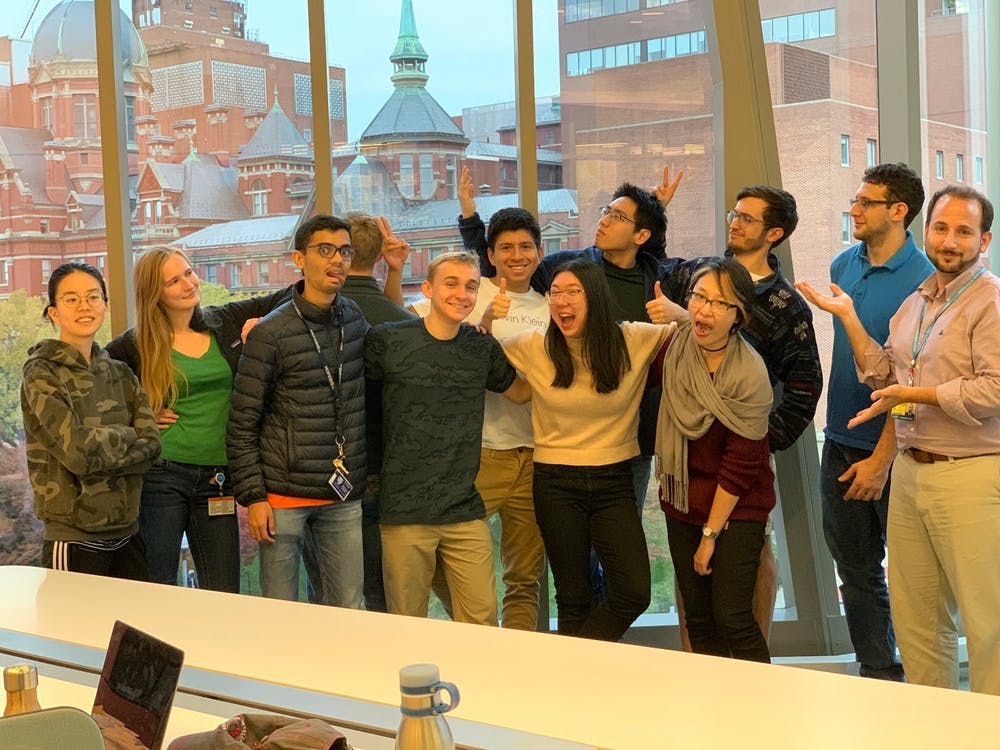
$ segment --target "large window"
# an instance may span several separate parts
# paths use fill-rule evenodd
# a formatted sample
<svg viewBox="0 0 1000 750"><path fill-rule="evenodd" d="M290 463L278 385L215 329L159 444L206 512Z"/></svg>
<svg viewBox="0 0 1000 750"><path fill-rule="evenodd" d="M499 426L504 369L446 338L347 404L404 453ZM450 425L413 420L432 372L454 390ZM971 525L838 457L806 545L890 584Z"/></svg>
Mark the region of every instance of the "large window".
<svg viewBox="0 0 1000 750"><path fill-rule="evenodd" d="M987 126L987 98L992 92L987 91L986 78L985 0L970 0L966 2L944 2L940 0L919 0L921 49L925 62L920 66L921 80L922 127L927 159L934 158L934 167L924 164L922 173L935 175L927 184L928 195L948 183L968 181L966 155L986 155L990 147ZM977 173L973 163L973 186L982 190L988 175Z"/></svg>
<svg viewBox="0 0 1000 750"><path fill-rule="evenodd" d="M53 330L42 317L43 297L51 273L64 261L78 258L100 267L106 252L103 175L101 168L99 100L94 63L96 59L92 3L69 3L53 12L54 2L6 2L0 18L0 145L3 175L0 190L0 508L0 564L36 564L41 557L41 524L35 516L25 466L19 387L26 351L40 339L53 337ZM64 51L71 49L82 60L67 60ZM22 32L29 17L33 19L22 40ZM98 334L105 341L109 327ZM55 17L46 22L51 10Z"/></svg>
<svg viewBox="0 0 1000 750"><path fill-rule="evenodd" d="M276 290L297 279L297 270L287 260L290 237L313 188L315 169L311 135L314 129L308 44L300 32L309 25L306 0L277 3L228 3L215 7L202 1L191 19L191 3L160 3L138 32L146 45L152 89L145 97L135 96L135 127L139 158L134 177L138 202L157 207L154 215L137 211L132 222L133 247L137 254L154 245L173 244L184 249L204 281L223 284L233 289ZM346 140L343 100L344 70L332 65L326 70L331 102L329 128L333 142ZM178 57L170 52L178 44L199 53ZM273 272L259 274L262 265Z"/></svg>
<svg viewBox="0 0 1000 750"><path fill-rule="evenodd" d="M64 28L27 56L0 62L11 74L10 100L26 106L0 106L0 153L8 154L18 175L0 198L0 381L0 489L5 507L23 509L16 518L0 518L0 562L36 562L39 528L26 493L16 385L27 346L52 332L40 323L41 295L50 272L69 258L82 258L116 274L123 266L118 247L108 249L104 230L122 219L105 207L102 165L120 157L127 166L131 216L125 219L135 252L168 242L184 248L218 302L232 298L220 283L253 291L283 287L298 277L288 255L288 242L301 216L321 209L313 189L318 174L334 174L333 211L364 210L384 216L413 249L404 269L405 290L414 291L434 254L460 247L456 226L458 177L467 166L477 188L477 207L485 220L500 207L535 200L519 194L512 1L468 4L453 0L375 0L348 8L341 0L326 0L329 66L313 71L305 36L308 0L283 3L227 3L217 31L207 35L193 2L164 2L137 20L119 113L127 138L116 155L103 142L94 63L68 65L58 54L61 42L93 31L87 22ZM519 123L537 134L540 220L546 252L593 243L600 209L623 181L645 186L659 181L663 166L686 171L683 184L669 209L668 255L692 257L722 251L716 184L727 167L716 125L721 122L712 55L745 54L746 49L711 49L710 3L663 0L534 0L535 122ZM888 156L894 144L878 137L879 110L894 92L879 90L873 3L819 2L805 10L777 0L759 0L761 25L783 186L799 198L800 229L790 242L795 276L823 287L832 256L855 240L847 205L865 167ZM920 0L921 170L930 191L958 179L981 188L989 181L984 0ZM644 518L654 579L654 604L641 624L672 622L672 566L665 546L663 520L651 485ZM782 579L780 618L794 618L797 602L779 513L775 537ZM17 36L33 3L21 2L0 21L0 35ZM255 546L244 539L244 588L256 590ZM820 350L828 371L831 335L828 316L816 315ZM26 35L31 43L56 2L43 0ZM329 111L313 113L313 86L323 84L329 92ZM315 165L312 141L328 132L333 148ZM365 35L350 35L336 22L348 10ZM454 36L455 17L490 33ZM489 70L470 87L469 70ZM824 426L825 400L817 411L816 427ZM27 59L39 67L29 77Z"/></svg>
<svg viewBox="0 0 1000 750"><path fill-rule="evenodd" d="M697 256L714 253L717 209L714 198L713 103L706 25L699 3L656 3L656 12L636 14L638 23L627 23L622 17L596 13L561 24L556 1L534 4L536 72L536 89L540 95L550 92L553 75L559 73L561 127L559 137L563 182L575 195L578 206L578 238L550 238L546 250L587 246L594 242L601 207L609 203L617 187L626 181L646 187L661 180L664 166L685 171L684 182L669 210L667 253L673 255ZM669 622L674 609L673 568L667 550L665 524L653 482L645 505L644 522L653 577L652 604L642 622L647 625ZM565 51L562 61L552 60L552 47ZM558 34L558 44L553 43L552 34Z"/></svg>
<svg viewBox="0 0 1000 750"><path fill-rule="evenodd" d="M429 1L373 0L352 7L353 23L369 32L355 39L329 24L328 47L330 62L344 67L349 84L346 90L348 133L333 155L335 204L338 210L359 210L387 217L393 229L410 243L411 253L404 274L404 295L417 295L433 251L461 249L456 219L460 212L456 193L462 169L468 167L477 188L477 205L485 218L502 205L516 205L517 171L514 95L513 3L509 0L488 4L470 4L452 0ZM455 38L455 18L464 18L486 32ZM343 16L345 5L339 0L325 0L327 20ZM470 70L482 70L470 86Z"/></svg>

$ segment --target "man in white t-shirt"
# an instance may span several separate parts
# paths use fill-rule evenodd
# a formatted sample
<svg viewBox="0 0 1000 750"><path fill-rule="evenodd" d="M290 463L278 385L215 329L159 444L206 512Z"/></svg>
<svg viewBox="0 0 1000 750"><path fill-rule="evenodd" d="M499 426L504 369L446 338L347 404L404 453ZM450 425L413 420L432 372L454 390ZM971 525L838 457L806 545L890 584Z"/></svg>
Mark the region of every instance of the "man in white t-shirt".
<svg viewBox="0 0 1000 750"><path fill-rule="evenodd" d="M535 520L532 493L533 469L533 443L530 404L515 404L499 394L487 392L480 467L475 484L484 501L488 518L499 514L501 528L500 550L503 567L504 591L501 614L502 627L536 631L540 591L539 580L544 568L544 551L541 536ZM482 278L476 305L466 319L471 324L488 323L498 341L523 330L535 329L544 332L550 319L546 297L530 288L530 280L541 259L541 237L538 222L529 211L519 208L503 208L492 215L487 231L488 257L499 272L493 278ZM414 312L425 316L429 307L426 300L413 304ZM448 599L439 576L435 581L435 592L444 600ZM462 191L463 215L466 201L473 202L470 191Z"/></svg>

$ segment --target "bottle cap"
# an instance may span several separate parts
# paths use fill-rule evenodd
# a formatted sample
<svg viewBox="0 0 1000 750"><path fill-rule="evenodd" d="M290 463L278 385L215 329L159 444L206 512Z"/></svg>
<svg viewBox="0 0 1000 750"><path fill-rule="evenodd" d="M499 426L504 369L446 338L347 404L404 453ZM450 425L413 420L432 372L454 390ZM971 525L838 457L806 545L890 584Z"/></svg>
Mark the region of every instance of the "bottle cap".
<svg viewBox="0 0 1000 750"><path fill-rule="evenodd" d="M439 670L437 665L433 664L414 664L401 668L399 674L400 686L404 688L415 688L428 687L439 682Z"/></svg>
<svg viewBox="0 0 1000 750"><path fill-rule="evenodd" d="M32 665L16 665L5 668L3 674L5 691L9 692L32 689L36 688L38 684L38 677L36 668Z"/></svg>

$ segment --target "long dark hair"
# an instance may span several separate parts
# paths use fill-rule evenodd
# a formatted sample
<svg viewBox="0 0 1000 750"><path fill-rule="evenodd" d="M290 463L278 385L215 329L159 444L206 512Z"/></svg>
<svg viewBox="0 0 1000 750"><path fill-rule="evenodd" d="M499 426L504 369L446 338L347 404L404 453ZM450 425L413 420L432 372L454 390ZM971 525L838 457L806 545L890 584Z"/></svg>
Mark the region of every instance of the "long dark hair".
<svg viewBox="0 0 1000 750"><path fill-rule="evenodd" d="M563 264L557 268L553 277L564 271L574 274L583 288L587 304L587 315L582 334L582 356L585 364L591 372L596 393L610 393L618 388L622 378L631 368L631 363L622 331L615 319L610 289L603 269L593 262L583 259L574 259ZM546 334L546 350L555 367L553 387L568 388L572 385L575 375L574 364L564 335L557 325L549 324Z"/></svg>

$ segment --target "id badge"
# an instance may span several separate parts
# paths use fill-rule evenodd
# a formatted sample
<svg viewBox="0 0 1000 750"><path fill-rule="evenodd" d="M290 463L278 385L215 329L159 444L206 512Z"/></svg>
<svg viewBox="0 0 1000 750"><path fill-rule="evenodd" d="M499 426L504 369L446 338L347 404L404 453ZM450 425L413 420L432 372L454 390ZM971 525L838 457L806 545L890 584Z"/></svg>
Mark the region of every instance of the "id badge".
<svg viewBox="0 0 1000 750"><path fill-rule="evenodd" d="M235 505L234 496L208 497L208 515L211 517L218 516L233 515L235 512Z"/></svg>
<svg viewBox="0 0 1000 750"><path fill-rule="evenodd" d="M894 419L913 422L915 418L915 405L912 403L900 403L891 409L890 414Z"/></svg>
<svg viewBox="0 0 1000 750"><path fill-rule="evenodd" d="M353 484L349 481L345 472L338 468L334 472L329 479L328 483L337 495L340 501L346 501L353 488Z"/></svg>

